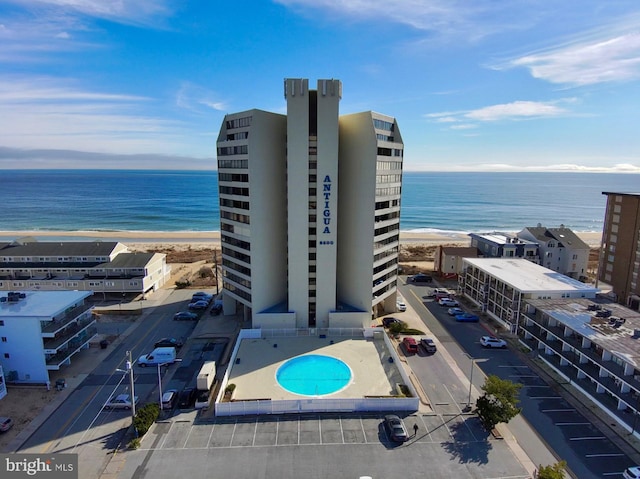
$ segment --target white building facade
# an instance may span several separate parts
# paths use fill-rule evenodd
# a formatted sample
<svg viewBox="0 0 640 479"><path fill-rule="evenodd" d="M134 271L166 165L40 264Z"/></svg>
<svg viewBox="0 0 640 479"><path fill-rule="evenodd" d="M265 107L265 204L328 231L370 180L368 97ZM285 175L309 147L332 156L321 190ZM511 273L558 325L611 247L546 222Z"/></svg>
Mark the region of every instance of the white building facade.
<svg viewBox="0 0 640 479"><path fill-rule="evenodd" d="M521 258L508 259L504 258L464 258L464 272L460 279L460 288L463 294L478 306L484 312L514 333L518 330L526 300L537 299L594 298L600 290Z"/></svg>
<svg viewBox="0 0 640 479"><path fill-rule="evenodd" d="M0 363L4 371L6 381L12 383L28 383L45 384L49 382L49 371L58 370L70 363L73 355L80 351L89 347L89 342L97 336L96 321L92 314L93 307L85 299L92 295L92 291L27 291L3 293L0 297Z"/></svg>
<svg viewBox="0 0 640 479"><path fill-rule="evenodd" d="M339 116L342 83L337 80L318 80L316 89L310 89L307 79L286 79L284 86L288 114L284 115L255 110L226 115L218 139L218 159L224 299L225 314L240 313L257 328L324 328L335 327L358 328L369 326L373 312L383 309L393 311L395 307L402 172L403 144L395 118L371 112Z"/></svg>

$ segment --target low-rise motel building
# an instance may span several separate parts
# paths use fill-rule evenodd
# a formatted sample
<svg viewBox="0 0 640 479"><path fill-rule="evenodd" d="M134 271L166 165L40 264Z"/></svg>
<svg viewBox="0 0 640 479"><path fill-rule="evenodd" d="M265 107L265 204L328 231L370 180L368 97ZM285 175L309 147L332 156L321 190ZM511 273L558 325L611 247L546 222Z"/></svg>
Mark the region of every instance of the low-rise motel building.
<svg viewBox="0 0 640 479"><path fill-rule="evenodd" d="M7 383L38 384L49 384L49 371L59 370L70 364L73 356L80 351L89 347L89 342L97 336L96 320L92 313L93 306L86 299L92 295L92 291L26 291L22 292L0 292L0 363Z"/></svg>
<svg viewBox="0 0 640 479"><path fill-rule="evenodd" d="M519 324L519 338L522 343L570 384L579 390L630 432L636 434L640 426L637 420L640 412L640 313L615 303L611 299L598 297L594 299L579 298L575 299L528 299Z"/></svg>
<svg viewBox="0 0 640 479"><path fill-rule="evenodd" d="M535 299L595 298L599 290L591 285L586 284L522 258L465 258L463 262L464 268L459 280L459 287L464 296L477 305L483 313L494 319L505 328L514 333L517 331L525 301Z"/></svg>

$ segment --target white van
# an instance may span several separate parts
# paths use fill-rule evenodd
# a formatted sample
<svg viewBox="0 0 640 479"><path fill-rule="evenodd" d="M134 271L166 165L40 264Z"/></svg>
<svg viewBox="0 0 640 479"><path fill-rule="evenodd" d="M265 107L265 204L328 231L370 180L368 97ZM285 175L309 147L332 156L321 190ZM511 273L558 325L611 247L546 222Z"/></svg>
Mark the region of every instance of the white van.
<svg viewBox="0 0 640 479"><path fill-rule="evenodd" d="M160 364L173 364L176 360L176 351L174 347L161 347L155 349L150 353L139 358L137 364L142 367L150 366L154 366Z"/></svg>

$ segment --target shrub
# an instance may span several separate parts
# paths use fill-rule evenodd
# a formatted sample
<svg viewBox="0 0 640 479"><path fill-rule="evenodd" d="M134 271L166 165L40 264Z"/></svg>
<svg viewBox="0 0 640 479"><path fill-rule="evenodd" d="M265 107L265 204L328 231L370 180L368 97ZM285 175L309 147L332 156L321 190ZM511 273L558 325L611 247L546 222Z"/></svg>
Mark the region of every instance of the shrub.
<svg viewBox="0 0 640 479"><path fill-rule="evenodd" d="M389 332L393 334L398 334L404 331L406 327L406 323L401 321L402 322L396 323L392 323L389 327Z"/></svg>
<svg viewBox="0 0 640 479"><path fill-rule="evenodd" d="M202 278L212 278L214 277L214 273L212 269L212 268L204 266L199 269L198 273L201 279Z"/></svg>
<svg viewBox="0 0 640 479"><path fill-rule="evenodd" d="M229 383L225 389L225 392L233 392L235 390L236 386L235 384L231 383L230 385Z"/></svg>
<svg viewBox="0 0 640 479"><path fill-rule="evenodd" d="M128 446L130 449L134 449L134 450L139 448L141 444L141 441L139 437L135 437L137 438L133 438L128 444Z"/></svg>
<svg viewBox="0 0 640 479"><path fill-rule="evenodd" d="M176 288L179 289L183 289L190 286L191 284L192 283L188 280L177 280L175 283Z"/></svg>
<svg viewBox="0 0 640 479"><path fill-rule="evenodd" d="M139 436L143 436L157 419L159 415L160 411L159 405L155 403L150 403L137 410L134 420L134 426L138 432Z"/></svg>
<svg viewBox="0 0 640 479"><path fill-rule="evenodd" d="M425 332L422 331L417 329L410 328L406 328L401 331L401 333L409 335L425 335Z"/></svg>

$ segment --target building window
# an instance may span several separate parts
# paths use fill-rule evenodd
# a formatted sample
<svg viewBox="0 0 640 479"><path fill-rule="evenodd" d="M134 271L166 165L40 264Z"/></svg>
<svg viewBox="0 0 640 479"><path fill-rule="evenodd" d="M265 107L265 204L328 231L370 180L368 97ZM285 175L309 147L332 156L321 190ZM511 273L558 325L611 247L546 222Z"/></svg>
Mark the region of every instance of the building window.
<svg viewBox="0 0 640 479"><path fill-rule="evenodd" d="M4 326L4 320L0 320L0 326Z"/></svg>
<svg viewBox="0 0 640 479"><path fill-rule="evenodd" d="M1 340L3 342L7 342L7 337L2 337Z"/></svg>
<svg viewBox="0 0 640 479"><path fill-rule="evenodd" d="M5 359L9 359L10 357L9 353L4 353L4 357Z"/></svg>

